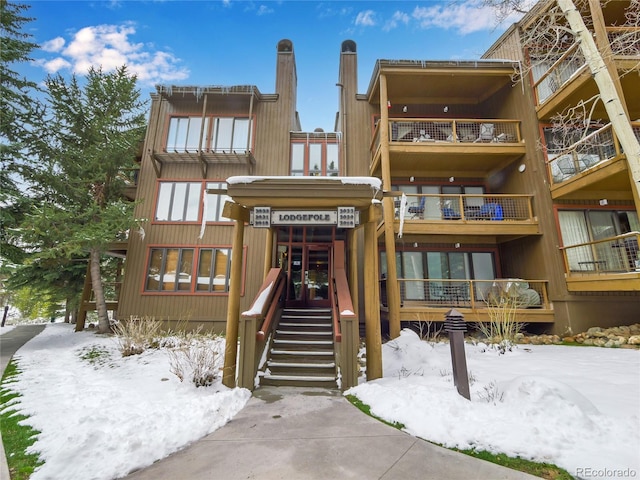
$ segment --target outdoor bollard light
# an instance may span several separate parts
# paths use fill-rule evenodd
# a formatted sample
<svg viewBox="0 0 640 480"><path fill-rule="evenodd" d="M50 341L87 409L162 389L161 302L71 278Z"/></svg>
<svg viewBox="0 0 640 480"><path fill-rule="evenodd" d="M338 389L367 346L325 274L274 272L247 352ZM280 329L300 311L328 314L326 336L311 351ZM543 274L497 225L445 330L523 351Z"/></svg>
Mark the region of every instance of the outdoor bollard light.
<svg viewBox="0 0 640 480"><path fill-rule="evenodd" d="M463 315L455 309L452 309L445 314L444 330L449 334L450 347L453 369L453 375L454 383L459 394L470 401L470 396L468 376L464 346L464 332L466 332L466 325Z"/></svg>

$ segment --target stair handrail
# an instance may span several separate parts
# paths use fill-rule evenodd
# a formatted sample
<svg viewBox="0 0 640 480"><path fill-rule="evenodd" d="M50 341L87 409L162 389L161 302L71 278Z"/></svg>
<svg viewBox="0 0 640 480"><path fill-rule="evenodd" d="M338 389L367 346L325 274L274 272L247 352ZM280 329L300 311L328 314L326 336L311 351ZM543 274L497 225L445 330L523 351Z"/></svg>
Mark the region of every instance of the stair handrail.
<svg viewBox="0 0 640 480"><path fill-rule="evenodd" d="M349 286L345 270L336 268L334 272L332 295L332 307L334 330L334 342L341 342L342 338L340 327L340 319L355 318L354 308L351 298Z"/></svg>
<svg viewBox="0 0 640 480"><path fill-rule="evenodd" d="M259 341L264 341L267 335L271 330L274 319L282 301L282 295L286 281L286 276L283 268L271 268L267 275L256 296L249 311L243 312L242 316L254 316L262 320L262 324L255 337Z"/></svg>

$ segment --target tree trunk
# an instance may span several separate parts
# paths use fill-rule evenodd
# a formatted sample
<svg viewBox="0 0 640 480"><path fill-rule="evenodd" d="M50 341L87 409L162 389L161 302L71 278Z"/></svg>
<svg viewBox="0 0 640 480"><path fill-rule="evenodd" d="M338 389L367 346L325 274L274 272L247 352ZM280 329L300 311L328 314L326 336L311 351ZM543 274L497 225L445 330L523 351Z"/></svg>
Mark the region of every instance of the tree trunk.
<svg viewBox="0 0 640 480"><path fill-rule="evenodd" d="M110 325L107 311L106 304L102 282L100 268L101 252L96 248L91 248L90 253L90 266L92 286L96 304L96 310L98 317L98 329L99 333L108 333L110 329Z"/></svg>
<svg viewBox="0 0 640 480"><path fill-rule="evenodd" d="M576 39L597 85L604 105L610 120L613 129L627 158L631 187L636 209L640 215L640 144L635 135L613 80L591 34L584 23L581 14L576 8L572 0L556 0L572 30L576 35Z"/></svg>

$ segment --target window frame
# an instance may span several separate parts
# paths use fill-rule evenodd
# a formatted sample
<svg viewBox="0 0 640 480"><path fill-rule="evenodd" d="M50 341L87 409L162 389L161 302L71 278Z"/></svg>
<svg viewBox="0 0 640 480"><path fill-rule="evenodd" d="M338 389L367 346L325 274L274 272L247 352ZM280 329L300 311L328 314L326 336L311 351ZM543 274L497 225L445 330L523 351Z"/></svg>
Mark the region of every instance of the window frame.
<svg viewBox="0 0 640 480"><path fill-rule="evenodd" d="M221 216L224 203L230 196L223 194L207 194L206 190L211 188L216 189L222 189L226 184L226 180L204 179L157 179L152 224L163 225L170 225L201 224L206 211L207 218L211 215L211 205L215 206L215 217L212 219L206 219L206 224L232 225L234 220ZM199 184L199 192L197 196L197 213L194 217L187 220L185 217L189 211L190 202L188 201L192 187L186 189L183 201L183 215L181 220L177 220L171 219L172 211L176 202L175 196L177 184L186 184L190 185ZM167 201L162 197L163 193L163 185L171 185L170 193L170 197ZM166 210L167 218L165 221L158 218L159 207L162 205L162 210ZM205 195L218 198L214 201L212 198L207 198L207 207L204 206ZM209 185L217 185L212 187Z"/></svg>
<svg viewBox="0 0 640 480"><path fill-rule="evenodd" d="M340 176L341 168L340 160L341 144L338 140L329 139L313 140L291 140L290 146L289 174L292 176L330 176L335 177ZM312 159L312 152L319 147L320 149L320 157ZM300 156L298 151L302 147L302 168L300 168ZM337 167L329 169L330 165L337 161ZM329 151L329 146L336 149L335 153Z"/></svg>
<svg viewBox="0 0 640 480"><path fill-rule="evenodd" d="M228 296L230 287L231 262L233 250L231 245L204 245L200 246L188 245L149 245L147 249L145 267L142 278L141 295L150 296ZM155 252L161 251L161 266L157 276L163 278L168 272L161 273L166 269L168 251L178 250L178 266L184 257L185 252L191 251L189 289L179 290L180 282L172 282L176 285L171 289L163 290L163 283L172 283L158 281L158 286L155 290L148 288L151 266ZM201 252L210 251L216 252L219 250L226 250L227 254L224 290L218 291L214 290L215 280L215 268L211 271L207 290L198 290L198 275L200 271ZM243 246L243 261L241 277L241 296L244 296L246 273L246 254L247 246Z"/></svg>
<svg viewBox="0 0 640 480"><path fill-rule="evenodd" d="M255 124L255 115L233 115L229 116L217 115L183 114L168 114L166 122L166 130L163 147L164 151L168 153L196 153L200 150L209 153L244 153L253 151ZM220 138L220 123L225 120L231 120L228 137L231 144L218 148L218 142ZM183 127L179 124L184 120L188 121L184 135L184 149L178 149L176 140L180 139L178 135ZM190 138L197 141L198 145L192 145L188 142ZM235 123L239 121L247 123L241 128ZM199 144L201 129L203 133L202 145ZM175 139L170 144L170 138L175 131ZM191 123L196 120L193 127L198 131L192 131ZM203 131L201 121L204 119L205 124ZM247 139L247 132L250 137ZM174 122L178 123L175 127Z"/></svg>

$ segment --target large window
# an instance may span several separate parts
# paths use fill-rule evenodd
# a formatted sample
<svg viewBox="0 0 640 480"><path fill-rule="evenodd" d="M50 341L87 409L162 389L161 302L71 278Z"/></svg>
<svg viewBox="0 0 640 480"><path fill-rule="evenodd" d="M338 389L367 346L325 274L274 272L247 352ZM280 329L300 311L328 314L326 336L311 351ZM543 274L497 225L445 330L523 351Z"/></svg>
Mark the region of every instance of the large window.
<svg viewBox="0 0 640 480"><path fill-rule="evenodd" d="M204 129L203 124L202 117L193 117L174 117L170 119L166 148L168 152L196 152L200 148L206 148L209 128L209 118L204 118ZM200 133L203 132L202 144L200 144Z"/></svg>
<svg viewBox="0 0 640 480"><path fill-rule="evenodd" d="M591 210L558 210L558 217L563 246L568 247L574 245L594 243L590 245L577 246L566 250L570 270L575 271L594 268L600 268L600 264L607 264L610 268L614 264L612 252L612 245L617 247L618 243L602 242L596 241L609 239L625 233L640 231L640 224L637 213L631 210L625 211L598 209Z"/></svg>
<svg viewBox="0 0 640 480"><path fill-rule="evenodd" d="M144 290L150 292L212 293L226 293L229 289L229 279L231 252L231 248L151 248L149 258ZM192 272L196 272L195 277Z"/></svg>
<svg viewBox="0 0 640 480"><path fill-rule="evenodd" d="M203 122L202 116L170 117L166 146L167 152L185 152L210 151L218 153L246 153L250 148L252 140L249 130L250 126L250 121L248 117L205 117Z"/></svg>
<svg viewBox="0 0 640 480"><path fill-rule="evenodd" d="M193 182L186 181L182 182L159 182L154 221L159 222L185 222L200 223L204 214L207 222L226 222L231 220L222 216L222 211L225 201L230 198L223 193L226 189L226 182L207 182L199 181ZM206 204L202 200L204 194L206 194ZM210 190L217 193L205 193Z"/></svg>
<svg viewBox="0 0 640 480"><path fill-rule="evenodd" d="M322 142L310 143L291 143L291 176L338 176L340 171L339 164L339 145L336 143L326 143Z"/></svg>
<svg viewBox="0 0 640 480"><path fill-rule="evenodd" d="M429 291L449 285L466 286L467 282L461 283L436 282L435 280L494 280L496 276L493 252L427 251L401 251L396 253L396 269L398 278L403 279L402 286L405 291L403 297L409 300L424 300ZM381 252L381 273L386 277L387 271L386 252ZM468 291L461 296L468 297ZM407 281L412 279L419 280L415 282ZM428 284L421 280L429 279Z"/></svg>

